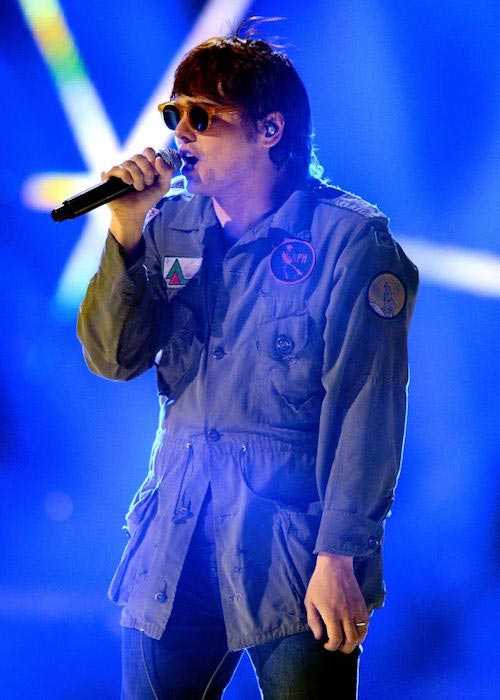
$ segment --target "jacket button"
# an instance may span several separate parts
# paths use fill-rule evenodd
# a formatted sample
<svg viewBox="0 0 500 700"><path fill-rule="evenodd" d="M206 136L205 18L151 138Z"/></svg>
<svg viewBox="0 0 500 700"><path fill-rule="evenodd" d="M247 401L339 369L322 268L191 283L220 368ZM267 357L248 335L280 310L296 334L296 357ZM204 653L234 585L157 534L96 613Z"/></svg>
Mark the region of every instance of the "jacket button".
<svg viewBox="0 0 500 700"><path fill-rule="evenodd" d="M225 355L226 354L222 346L218 346L212 350L212 357L217 360L218 360L222 359Z"/></svg>
<svg viewBox="0 0 500 700"><path fill-rule="evenodd" d="M376 537L372 536L368 539L368 546L371 548L377 548L379 545L379 541Z"/></svg>
<svg viewBox="0 0 500 700"><path fill-rule="evenodd" d="M155 600L160 603L164 603L167 599L167 596L165 592L164 591L160 591L155 594Z"/></svg>
<svg viewBox="0 0 500 700"><path fill-rule="evenodd" d="M280 355L284 356L289 355L293 352L294 346L294 341L289 337L285 335L279 335L275 340L274 345L275 349Z"/></svg>
<svg viewBox="0 0 500 700"><path fill-rule="evenodd" d="M215 429L210 429L207 435L209 440L213 441L217 441L219 440L221 436L219 432Z"/></svg>

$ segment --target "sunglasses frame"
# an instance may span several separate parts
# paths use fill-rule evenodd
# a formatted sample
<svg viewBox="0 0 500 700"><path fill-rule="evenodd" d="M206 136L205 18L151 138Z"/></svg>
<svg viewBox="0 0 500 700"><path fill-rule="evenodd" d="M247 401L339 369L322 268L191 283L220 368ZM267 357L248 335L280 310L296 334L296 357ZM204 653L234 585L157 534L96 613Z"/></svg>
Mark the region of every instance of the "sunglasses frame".
<svg viewBox="0 0 500 700"><path fill-rule="evenodd" d="M168 101L158 105L158 110L161 114L165 125L173 132L187 112L189 123L192 129L198 133L202 133L210 128L214 116L220 113L242 112L244 108L231 105L214 106L196 103L190 104L184 106L172 101ZM191 111L196 108L203 110L207 115L207 126L203 129L198 129L191 119ZM172 108L177 112L178 120L174 129L168 125L164 111L167 108Z"/></svg>

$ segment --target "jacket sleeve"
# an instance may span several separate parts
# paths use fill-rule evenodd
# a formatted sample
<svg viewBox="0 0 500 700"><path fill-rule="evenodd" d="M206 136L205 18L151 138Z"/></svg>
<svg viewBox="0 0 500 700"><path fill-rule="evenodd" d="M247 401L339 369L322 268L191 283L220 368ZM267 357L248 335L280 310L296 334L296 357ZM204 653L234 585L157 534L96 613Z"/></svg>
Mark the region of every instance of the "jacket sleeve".
<svg viewBox="0 0 500 700"><path fill-rule="evenodd" d="M90 282L78 314L77 335L83 346L85 359L90 369L97 374L113 380L128 380L142 373L153 365L156 353L161 345L159 320L162 312L166 315L166 297L153 238L149 236L146 226L145 233L147 243L141 238L141 251L138 259L129 267L119 244L110 232L107 238L98 271Z"/></svg>
<svg viewBox="0 0 500 700"><path fill-rule="evenodd" d="M383 534L383 525L392 503L400 466L405 432L408 376L407 337L418 284L417 270L392 238L384 222L361 225L341 253L335 266L332 290L326 314L323 384L326 392L322 405L317 460L317 480L322 506L322 514L315 552L323 551L359 557L369 556L378 550Z"/></svg>

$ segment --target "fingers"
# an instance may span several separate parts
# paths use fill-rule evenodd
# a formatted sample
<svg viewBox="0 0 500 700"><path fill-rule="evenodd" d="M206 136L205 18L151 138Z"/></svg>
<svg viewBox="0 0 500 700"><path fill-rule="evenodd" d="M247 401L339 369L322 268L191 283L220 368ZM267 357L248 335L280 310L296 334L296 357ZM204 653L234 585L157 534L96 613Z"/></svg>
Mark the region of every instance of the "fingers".
<svg viewBox="0 0 500 700"><path fill-rule="evenodd" d="M137 191L141 191L153 183L157 174L153 164L149 161L147 157L141 154L137 154L131 158L126 160L122 163L111 168L110 170L103 174L105 179L113 176L119 178L129 185L132 185Z"/></svg>
<svg viewBox="0 0 500 700"><path fill-rule="evenodd" d="M351 629L346 636L341 619L337 618L330 614L321 614L312 604L306 605L307 615L307 621L315 639L321 641L326 635L327 639L323 647L329 651L334 651L339 650L348 653L354 649L357 644L357 629L353 624Z"/></svg>
<svg viewBox="0 0 500 700"><path fill-rule="evenodd" d="M359 645L364 641L367 635L367 627L359 628L353 623L349 621L340 621L327 627L327 633L328 641L324 644L324 648L329 651L339 651L345 654L349 654Z"/></svg>
<svg viewBox="0 0 500 700"><path fill-rule="evenodd" d="M168 189L174 172L173 168L165 162L165 161L162 157L155 154L155 162L154 162L156 171L158 174L158 179L164 188Z"/></svg>
<svg viewBox="0 0 500 700"><path fill-rule="evenodd" d="M118 177L135 190L109 202L108 206L112 214L110 229L115 238L125 250L130 251L136 247L140 239L147 211L158 202L169 189L173 172L172 168L163 168L155 151L151 148L147 148L141 153L133 156L102 174L103 179Z"/></svg>
<svg viewBox="0 0 500 700"><path fill-rule="evenodd" d="M327 620L326 625L327 642L323 645L326 650L333 651L339 650L345 653L349 653L348 651L344 651L346 640L342 626L339 620L336 620L332 619Z"/></svg>
<svg viewBox="0 0 500 700"><path fill-rule="evenodd" d="M326 632L327 640L324 645L324 648L329 651L339 651L345 654L349 654L360 644L364 641L367 635L369 623L367 611L361 612L352 619L350 616L336 617L331 613L322 615L313 605L306 606L307 612L307 621L315 639L319 641L324 637ZM355 624L360 622L365 624Z"/></svg>
<svg viewBox="0 0 500 700"><path fill-rule="evenodd" d="M361 625L350 619L343 620L342 624L344 633L344 639L337 649L341 652L347 654L351 653L356 647L364 641L367 635L369 622L368 621L368 615L356 617L356 621L362 622L366 622L366 625Z"/></svg>
<svg viewBox="0 0 500 700"><path fill-rule="evenodd" d="M322 619L319 613L315 607L311 605L308 605L306 600L307 622L312 632L315 639L319 641L323 636L323 626Z"/></svg>
<svg viewBox="0 0 500 700"><path fill-rule="evenodd" d="M165 171L158 162L160 159L152 148L146 148L141 154L137 154L126 160L120 164L113 167L108 171L102 174L103 180L113 176L121 179L127 184L131 185L138 191L142 191L147 187L152 186L159 174L166 174ZM171 175L171 169L167 170Z"/></svg>

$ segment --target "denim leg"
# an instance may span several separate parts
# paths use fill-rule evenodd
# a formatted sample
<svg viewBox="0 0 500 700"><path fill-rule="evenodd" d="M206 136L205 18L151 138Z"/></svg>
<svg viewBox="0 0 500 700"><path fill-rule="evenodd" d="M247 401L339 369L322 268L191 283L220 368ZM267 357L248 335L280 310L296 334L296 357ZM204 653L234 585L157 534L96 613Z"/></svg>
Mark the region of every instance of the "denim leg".
<svg viewBox="0 0 500 700"><path fill-rule="evenodd" d="M138 630L126 628L122 629L122 700L212 700L219 700L236 667L241 652L227 653L227 640L221 605L213 543L203 534L203 520L197 528L182 572L174 602L172 613L161 640L154 640ZM210 681L209 689L205 692Z"/></svg>
<svg viewBox="0 0 500 700"><path fill-rule="evenodd" d="M323 642L315 640L311 632L294 635L247 649L254 665L264 700L356 700L357 692L359 648L348 655L323 649Z"/></svg>
<svg viewBox="0 0 500 700"><path fill-rule="evenodd" d="M138 630L124 628L122 635L122 648L123 672L121 700L203 700L221 700L223 691L229 682L239 660L239 653L226 653L225 648L216 648L210 638L205 649L194 651L177 651L174 644L169 644L169 639L153 640Z"/></svg>

